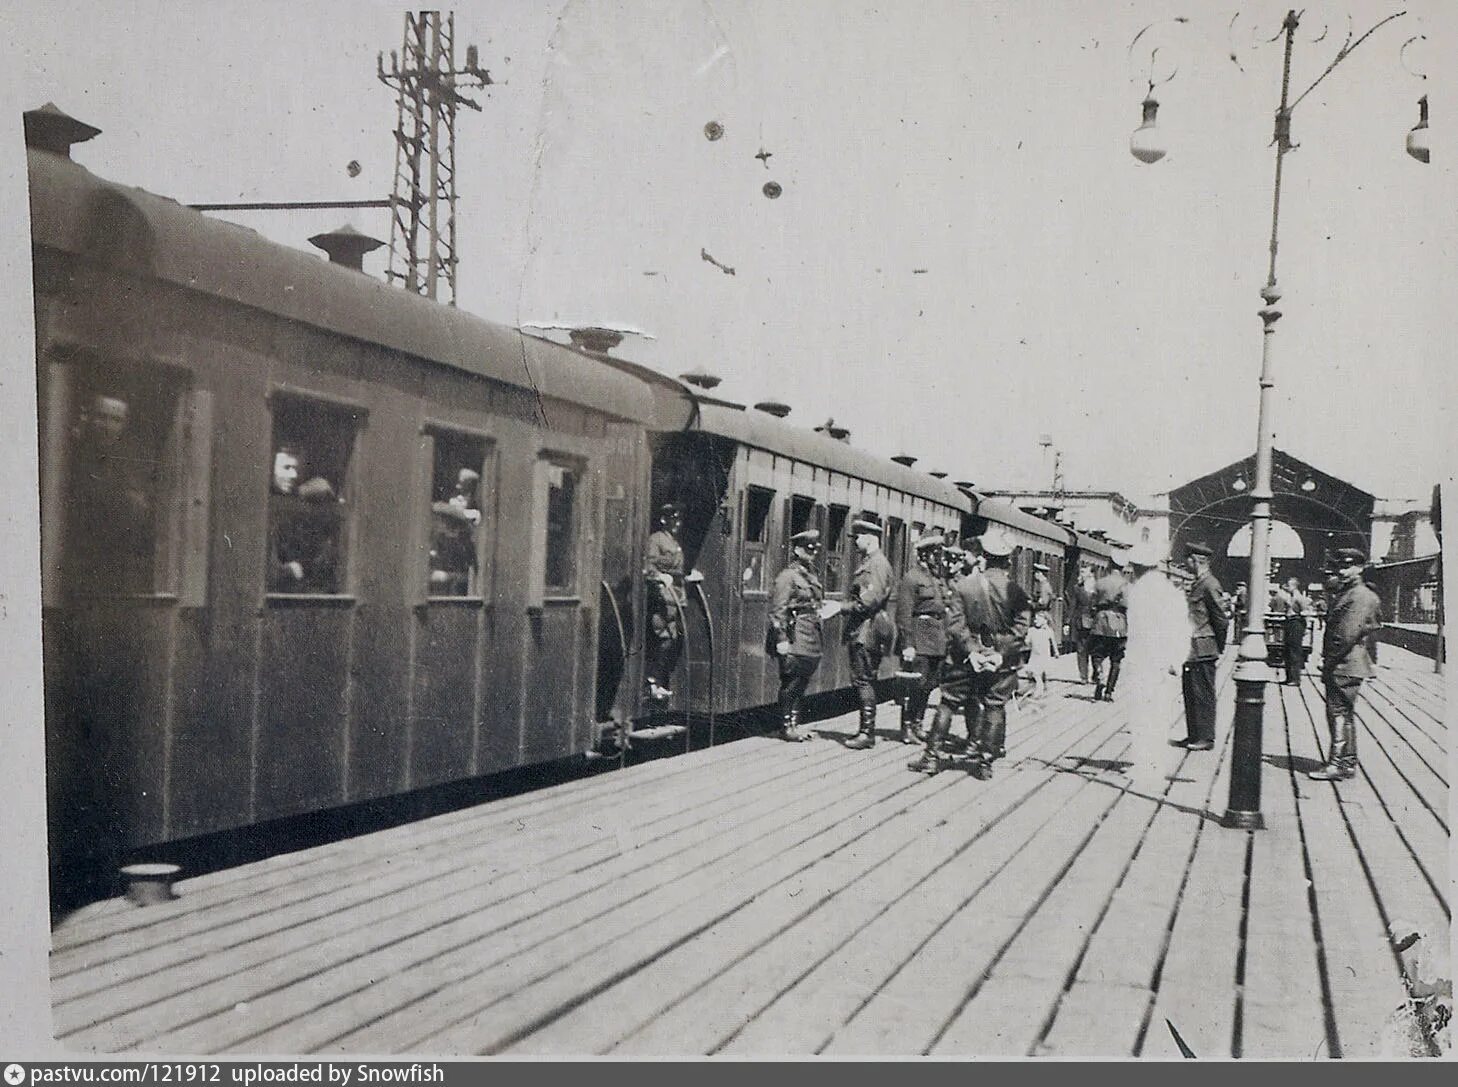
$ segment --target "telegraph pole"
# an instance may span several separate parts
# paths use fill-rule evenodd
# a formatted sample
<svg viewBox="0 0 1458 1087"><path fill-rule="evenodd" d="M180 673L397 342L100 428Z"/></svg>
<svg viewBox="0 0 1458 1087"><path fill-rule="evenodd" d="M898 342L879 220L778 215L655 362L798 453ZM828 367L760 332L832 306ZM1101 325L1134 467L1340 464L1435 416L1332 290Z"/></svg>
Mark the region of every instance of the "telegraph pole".
<svg viewBox="0 0 1458 1087"><path fill-rule="evenodd" d="M397 91L396 159L387 278L411 291L455 304L457 276L455 155L457 107L463 105L480 112L480 104L460 93L460 88L480 89L494 84L487 71L479 67L476 46L467 46L465 67L456 69L454 54L454 14L435 11L406 12L402 51L391 51L388 70L381 54L377 59L378 79Z"/></svg>

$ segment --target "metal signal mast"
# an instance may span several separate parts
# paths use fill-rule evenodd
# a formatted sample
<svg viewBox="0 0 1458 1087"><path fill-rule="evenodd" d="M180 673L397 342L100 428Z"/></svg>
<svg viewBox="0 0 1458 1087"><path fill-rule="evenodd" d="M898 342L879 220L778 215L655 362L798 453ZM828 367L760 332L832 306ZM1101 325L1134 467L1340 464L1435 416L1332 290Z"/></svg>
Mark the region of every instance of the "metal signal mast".
<svg viewBox="0 0 1458 1087"><path fill-rule="evenodd" d="M465 68L456 70L454 56L454 14L435 11L406 12L402 52L391 51L388 71L381 53L377 59L378 79L397 91L396 158L387 277L411 291L455 304L457 263L455 159L457 106L463 105L480 112L481 105L460 93L460 88L477 89L493 85L489 73L479 67L476 45L467 46Z"/></svg>

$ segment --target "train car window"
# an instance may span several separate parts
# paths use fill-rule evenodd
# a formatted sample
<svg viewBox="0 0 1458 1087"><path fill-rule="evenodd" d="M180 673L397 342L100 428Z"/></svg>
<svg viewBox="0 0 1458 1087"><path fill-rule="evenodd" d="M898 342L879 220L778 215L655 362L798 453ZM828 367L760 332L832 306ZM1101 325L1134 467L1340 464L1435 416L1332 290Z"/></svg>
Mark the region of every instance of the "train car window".
<svg viewBox="0 0 1458 1087"><path fill-rule="evenodd" d="M840 592L845 590L845 562L846 536L845 532L849 514L849 508L845 506L831 506L828 510L825 534L825 546L823 550L825 565L824 587L827 592Z"/></svg>
<svg viewBox="0 0 1458 1087"><path fill-rule="evenodd" d="M78 382L67 409L70 456L65 507L66 578L72 593L93 596L128 596L176 593L182 576L187 491L186 466L194 443L189 436L189 395L180 372L151 367L146 372L110 369L106 377Z"/></svg>
<svg viewBox="0 0 1458 1087"><path fill-rule="evenodd" d="M888 558L893 570L899 574L905 572L906 540L906 524L902 519L893 517L888 520L888 528L885 543Z"/></svg>
<svg viewBox="0 0 1458 1087"><path fill-rule="evenodd" d="M788 564L791 557L790 539L794 535L807 529L818 528L814 518L815 504L813 498L794 494L789 501L787 520L784 530L784 548L783 563Z"/></svg>
<svg viewBox="0 0 1458 1087"><path fill-rule="evenodd" d="M337 594L344 591L349 544L347 511L351 495L349 471L363 412L349 407L289 394L276 394L273 399L273 439L269 479L268 592L278 594Z"/></svg>
<svg viewBox="0 0 1458 1087"><path fill-rule="evenodd" d="M575 465L555 460L542 461L545 481L545 516L544 587L549 594L568 595L575 591L577 580L578 500L580 469Z"/></svg>
<svg viewBox="0 0 1458 1087"><path fill-rule="evenodd" d="M432 473L430 482L427 591L430 596L479 598L484 595L483 543L490 525L484 522L492 504L487 493L489 444L484 438L440 430L433 431Z"/></svg>
<svg viewBox="0 0 1458 1087"><path fill-rule="evenodd" d="M774 491L750 486L745 493L745 506L742 562L744 567L742 575L742 588L746 591L766 591L765 553L767 541L769 515L774 497Z"/></svg>

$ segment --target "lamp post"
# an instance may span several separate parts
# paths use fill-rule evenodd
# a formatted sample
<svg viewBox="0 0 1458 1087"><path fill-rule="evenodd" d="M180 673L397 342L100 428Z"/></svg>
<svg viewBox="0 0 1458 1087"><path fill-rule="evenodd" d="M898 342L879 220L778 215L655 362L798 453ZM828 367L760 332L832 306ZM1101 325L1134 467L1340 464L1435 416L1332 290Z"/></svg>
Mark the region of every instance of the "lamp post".
<svg viewBox="0 0 1458 1087"><path fill-rule="evenodd" d="M1250 493L1252 530L1246 625L1242 632L1235 671L1236 697L1229 796L1222 824L1230 828L1246 830L1262 829L1260 786L1265 688L1272 676L1266 661L1265 624L1269 570L1269 536L1272 498L1273 404L1274 377L1273 348L1275 327L1282 314L1276 306L1282 295L1275 276L1284 156L1292 149L1290 124L1293 109L1363 41L1384 24L1400 16L1400 11L1381 20L1354 42L1350 35L1327 68L1294 102L1290 100L1290 71L1298 13L1290 9L1283 22L1284 50L1280 99L1274 123L1275 167L1267 280L1260 293L1264 305L1258 312L1263 328L1255 469ZM1131 139L1131 153L1142 163L1153 164L1166 153L1157 128L1153 84L1143 104L1143 121ZM1427 163L1426 102L1424 98L1419 125L1408 137L1408 150L1417 160Z"/></svg>

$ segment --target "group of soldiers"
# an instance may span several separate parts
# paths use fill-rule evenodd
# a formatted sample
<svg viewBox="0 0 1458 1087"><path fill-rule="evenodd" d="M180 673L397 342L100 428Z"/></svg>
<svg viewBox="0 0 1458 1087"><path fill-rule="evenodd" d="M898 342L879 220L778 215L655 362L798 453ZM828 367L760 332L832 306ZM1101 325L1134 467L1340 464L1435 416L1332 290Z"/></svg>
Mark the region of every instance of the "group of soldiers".
<svg viewBox="0 0 1458 1087"><path fill-rule="evenodd" d="M827 602L816 571L820 545L820 532L810 528L791 538L793 560L775 579L769 619L769 640L780 666L779 706L785 739L796 742L813 738L800 721L800 700L824 653L822 623L843 610L842 640L848 648L853 683L860 704L858 732L844 744L853 750L875 745L876 679L884 655L896 650L906 687L901 707L901 741L925 743L924 752L908 768L933 775L949 764L951 727L958 711L965 713L968 734L966 748L975 777L990 778L994 762L1005 754L1006 707L1015 693L1034 604L1011 575L1012 542L997 529L982 537L978 556L950 546L937 529L914 539L915 565L898 581L882 549L883 527L872 517L854 520L850 529L859 558L845 602ZM922 730L930 693L939 686L941 697L930 730Z"/></svg>
<svg viewBox="0 0 1458 1087"><path fill-rule="evenodd" d="M982 536L977 554L952 546L936 528L913 540L916 563L898 580L882 547L884 528L873 515L864 515L849 526L859 559L844 601L827 601L819 576L820 532L806 528L790 538L791 560L775 577L765 646L778 660L781 737L795 743L814 738L800 718L801 701L825 653L823 623L843 612L842 635L859 704L859 728L844 746L859 750L876 744L877 678L884 656L896 651L903 685L900 737L902 743L923 743L925 750L908 768L933 775L946 768L952 756L951 728L958 712L966 716L966 750L974 776L986 780L1005 751L1008 703L1014 699L1034 613L1052 606L1052 592L1027 594L1011 575L1012 541L998 528ZM1212 548L1197 541L1185 549L1191 579L1181 595L1160 570L1161 560L1146 546L1127 552L1099 579L1086 573L1073 593L1071 624L1082 682L1093 681L1095 701L1113 701L1127 654L1140 678L1131 717L1137 745L1156 733L1155 725L1138 719L1160 713L1166 676L1180 675L1187 736L1173 743L1196 753L1214 748L1217 663L1225 649L1231 616L1226 596L1211 570ZM1340 549L1328 559L1329 611L1321 667L1331 741L1328 760L1309 776L1334 781L1351 778L1356 770L1355 702L1362 680L1373 675L1369 641L1381 624L1379 599L1361 578L1366 559L1358 549ZM644 693L651 700L665 699L681 636L684 580L682 551L677 541L682 513L672 504L661 507L648 549L650 635ZM1287 682L1301 682L1305 615L1310 605L1290 581L1273 600L1273 613L1284 617ZM931 728L923 728L931 691L941 689Z"/></svg>
<svg viewBox="0 0 1458 1087"><path fill-rule="evenodd" d="M1071 628L1077 646L1081 681L1094 683L1094 700L1113 700L1128 646L1140 644L1141 682L1132 716L1135 736L1156 731L1158 721L1141 722L1141 706L1157 715L1164 703L1158 692L1161 670L1180 672L1187 736L1173 743L1192 751L1210 751L1215 744L1216 666L1226 646L1231 617L1228 599L1210 568L1212 548L1198 541L1187 546L1186 562L1194 579L1187 585L1182 615L1171 585L1165 593L1153 588L1158 561L1148 549L1138 548L1117 559L1109 572L1096 580L1087 575L1074 590ZM1373 675L1370 641L1381 625L1380 601L1361 576L1366 562L1360 549L1334 551L1327 561L1327 587L1331 602L1323 640L1321 669L1330 737L1328 760L1308 775L1315 779L1338 781L1353 777L1357 767L1354 705L1362 680ZM1306 662L1304 638L1312 606L1293 577L1273 593L1269 612L1281 625L1285 683L1299 686ZM1188 636L1188 651L1180 665L1169 659L1167 651L1182 643L1181 632Z"/></svg>

